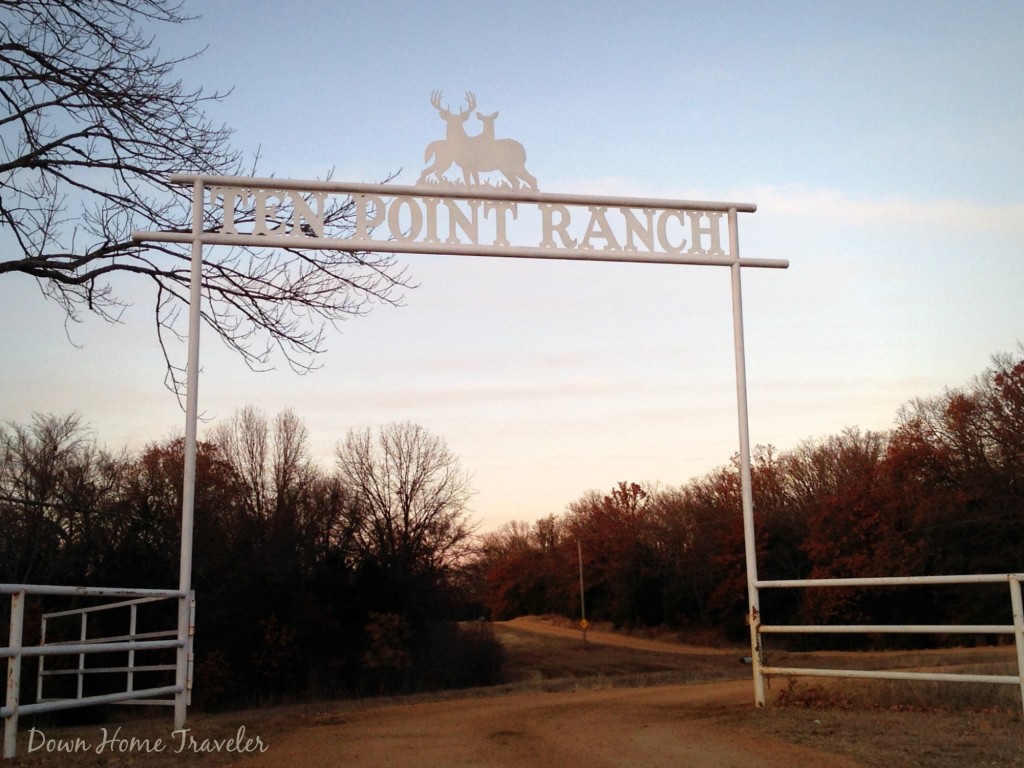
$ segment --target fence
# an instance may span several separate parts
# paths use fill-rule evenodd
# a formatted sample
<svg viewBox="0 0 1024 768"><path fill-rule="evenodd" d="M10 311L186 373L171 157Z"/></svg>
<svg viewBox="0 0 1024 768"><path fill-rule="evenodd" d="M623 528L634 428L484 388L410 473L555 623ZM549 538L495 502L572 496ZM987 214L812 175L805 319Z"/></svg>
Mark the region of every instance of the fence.
<svg viewBox="0 0 1024 768"><path fill-rule="evenodd" d="M767 666L763 664L762 652L754 656L754 674L762 678L774 676L802 676L987 683L996 684L1016 684L1020 690L1022 707L1024 711L1024 604L1021 588L1024 573L942 576L815 579L803 580L758 580L755 584L758 589L897 586L1000 583L1005 581L1009 584L1013 623L1008 625L766 625L757 623L757 650L762 650L761 634L884 633L922 634L927 633L958 634L1008 634L1016 636L1017 675L995 675L885 670L857 670Z"/></svg>
<svg viewBox="0 0 1024 768"><path fill-rule="evenodd" d="M192 639L194 623L194 593L170 590L120 589L0 584L0 594L11 594L10 628L7 647L0 648L0 657L7 658L7 682L5 703L0 712L4 720L4 759L16 756L18 720L21 715L55 711L105 703L160 704L177 706L187 702L191 689L192 667ZM42 614L39 646L24 646L25 606L28 595L97 598L116 598L116 602ZM140 606L167 600L179 601L175 617L189 616L188 625L145 632L137 632ZM125 609L129 612L126 633L89 638L89 619L103 613ZM39 657L36 703L20 705L22 658ZM188 669L182 670L178 663L138 663L137 654L149 654L169 649L185 653ZM77 617L76 639L46 642L47 627L56 621L73 620ZM88 693L86 681L91 675L103 676L108 682L124 674L123 690L104 693ZM75 695L45 698L44 682L75 679ZM87 654L125 654L125 664L88 667ZM136 675L158 676L174 671L173 684L138 686ZM74 656L78 664L70 668L46 668L46 658Z"/></svg>

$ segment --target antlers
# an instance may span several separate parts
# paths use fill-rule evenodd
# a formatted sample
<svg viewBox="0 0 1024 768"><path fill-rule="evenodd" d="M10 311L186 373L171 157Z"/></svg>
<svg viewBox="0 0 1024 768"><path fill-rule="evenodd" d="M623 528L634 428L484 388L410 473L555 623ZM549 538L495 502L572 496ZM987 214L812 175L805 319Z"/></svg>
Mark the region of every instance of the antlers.
<svg viewBox="0 0 1024 768"><path fill-rule="evenodd" d="M431 104L439 111L443 113L451 114L447 108L441 106L442 91L437 90L432 92L431 99ZM464 115L476 108L476 100L473 92L466 92L466 98L468 106L463 110L458 114Z"/></svg>

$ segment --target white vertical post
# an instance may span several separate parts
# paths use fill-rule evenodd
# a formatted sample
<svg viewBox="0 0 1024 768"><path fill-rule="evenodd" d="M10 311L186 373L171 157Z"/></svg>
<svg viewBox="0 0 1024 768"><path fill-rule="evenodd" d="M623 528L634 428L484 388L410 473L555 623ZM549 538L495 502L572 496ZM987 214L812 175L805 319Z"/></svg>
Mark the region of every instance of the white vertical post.
<svg viewBox="0 0 1024 768"><path fill-rule="evenodd" d="M190 602L188 595L191 587L196 460L197 444L199 348L202 258L202 238L204 185L200 179L193 182L191 262L186 403L186 424L184 454L184 472L182 498L182 521L179 578L179 588L184 594L179 600L177 639L179 643L176 659L176 684L182 689L175 697L175 729L184 728L186 719L189 652Z"/></svg>
<svg viewBox="0 0 1024 768"><path fill-rule="evenodd" d="M39 656L37 677L36 698L37 702L43 701L44 697L45 661L46 656ZM41 619L40 642L40 646L46 646L46 641L47 619L44 613Z"/></svg>
<svg viewBox="0 0 1024 768"><path fill-rule="evenodd" d="M737 210L729 209L728 218L730 256L733 261L731 268L738 420L740 445L740 466L744 544L748 592L748 610L747 621L749 626L755 703L759 707L765 705L765 690L762 663L760 625L760 616L756 551L752 493L751 456L749 432L741 285L741 269L739 257Z"/></svg>
<svg viewBox="0 0 1024 768"><path fill-rule="evenodd" d="M84 671L86 667L86 657L85 653L80 653L78 660L77 689L77 698L82 699L84 690ZM83 645L86 642L88 633L87 626L87 620L88 612L82 611L80 619L80 641Z"/></svg>
<svg viewBox="0 0 1024 768"><path fill-rule="evenodd" d="M135 658L135 650L129 650L128 655L127 691L133 691ZM136 633L137 623L137 603L132 603L130 607L129 630L129 640L134 642Z"/></svg>
<svg viewBox="0 0 1024 768"><path fill-rule="evenodd" d="M1021 582L1017 575L1011 574L1009 578L1017 659L1017 670L1021 699L1022 712L1024 710L1024 601L1022 597Z"/></svg>
<svg viewBox="0 0 1024 768"><path fill-rule="evenodd" d="M194 649L193 645L195 626L195 615L196 605L195 590L189 592L188 600L189 608L189 622L187 654L188 661L186 685L186 705L191 707L192 699L192 692L194 673Z"/></svg>
<svg viewBox="0 0 1024 768"><path fill-rule="evenodd" d="M13 653L8 659L5 708L8 712L4 724L4 746L3 755L5 759L15 758L17 749L18 709L20 696L20 685L23 639L25 596L25 591L19 591L12 594L10 628L8 645Z"/></svg>

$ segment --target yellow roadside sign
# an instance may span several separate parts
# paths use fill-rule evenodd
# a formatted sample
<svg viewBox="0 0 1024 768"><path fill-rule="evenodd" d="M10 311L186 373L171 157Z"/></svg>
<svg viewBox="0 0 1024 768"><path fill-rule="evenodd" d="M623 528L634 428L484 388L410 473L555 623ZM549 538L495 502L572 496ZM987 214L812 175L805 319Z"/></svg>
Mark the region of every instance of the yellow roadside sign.
<svg viewBox="0 0 1024 768"><path fill-rule="evenodd" d="M580 628L584 630L588 629L590 625L587 619L581 619L579 623Z"/></svg>

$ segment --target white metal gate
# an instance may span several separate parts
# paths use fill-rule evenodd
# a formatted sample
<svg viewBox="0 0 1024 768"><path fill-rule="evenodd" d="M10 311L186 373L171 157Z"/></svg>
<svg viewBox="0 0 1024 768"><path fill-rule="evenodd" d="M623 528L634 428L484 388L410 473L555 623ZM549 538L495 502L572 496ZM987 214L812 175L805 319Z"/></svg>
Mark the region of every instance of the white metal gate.
<svg viewBox="0 0 1024 768"><path fill-rule="evenodd" d="M753 626L758 634L845 634L849 633L1014 635L1015 639L1017 675L995 675L885 670L857 670L790 667L777 667L764 664L763 645L757 642L759 653L753 660L755 676L762 678L774 676L798 676L984 683L1017 685L1020 691L1022 706L1024 710L1024 605L1021 588L1024 573L1010 574L950 575L936 576L855 578L830 578L799 580L766 580L755 583L758 589L913 586L959 584L986 584L1008 582L1013 624L962 625L773 625L761 623L762 616L757 616Z"/></svg>
<svg viewBox="0 0 1024 768"><path fill-rule="evenodd" d="M9 594L11 615L7 647L0 648L0 658L7 658L6 696L0 714L4 721L4 758L15 758L18 723L20 715L55 711L107 703L159 704L185 708L191 689L195 600L194 593L175 590L124 589L0 584L0 595ZM47 596L101 598L115 601L85 607L43 614L39 645L24 645L26 599L30 596ZM143 633L137 631L138 606L163 600L176 600L179 606L176 617L187 616L185 624ZM105 636L89 635L89 618L101 612L128 609L128 621L124 633ZM35 703L21 705L22 660L28 657L40 658ZM47 643L46 628L49 621L77 617L78 639ZM99 674L124 677L124 690L102 694L89 694L86 690L86 677ZM44 686L46 681L71 675L76 679L76 695L46 698ZM172 650L186 657L187 663L180 676L178 663L137 663L137 655ZM86 661L87 655L98 653L125 654L125 662L116 666L90 667ZM136 673L174 673L166 684L139 688L135 684ZM45 659L62 656L77 657L77 667L46 669Z"/></svg>

